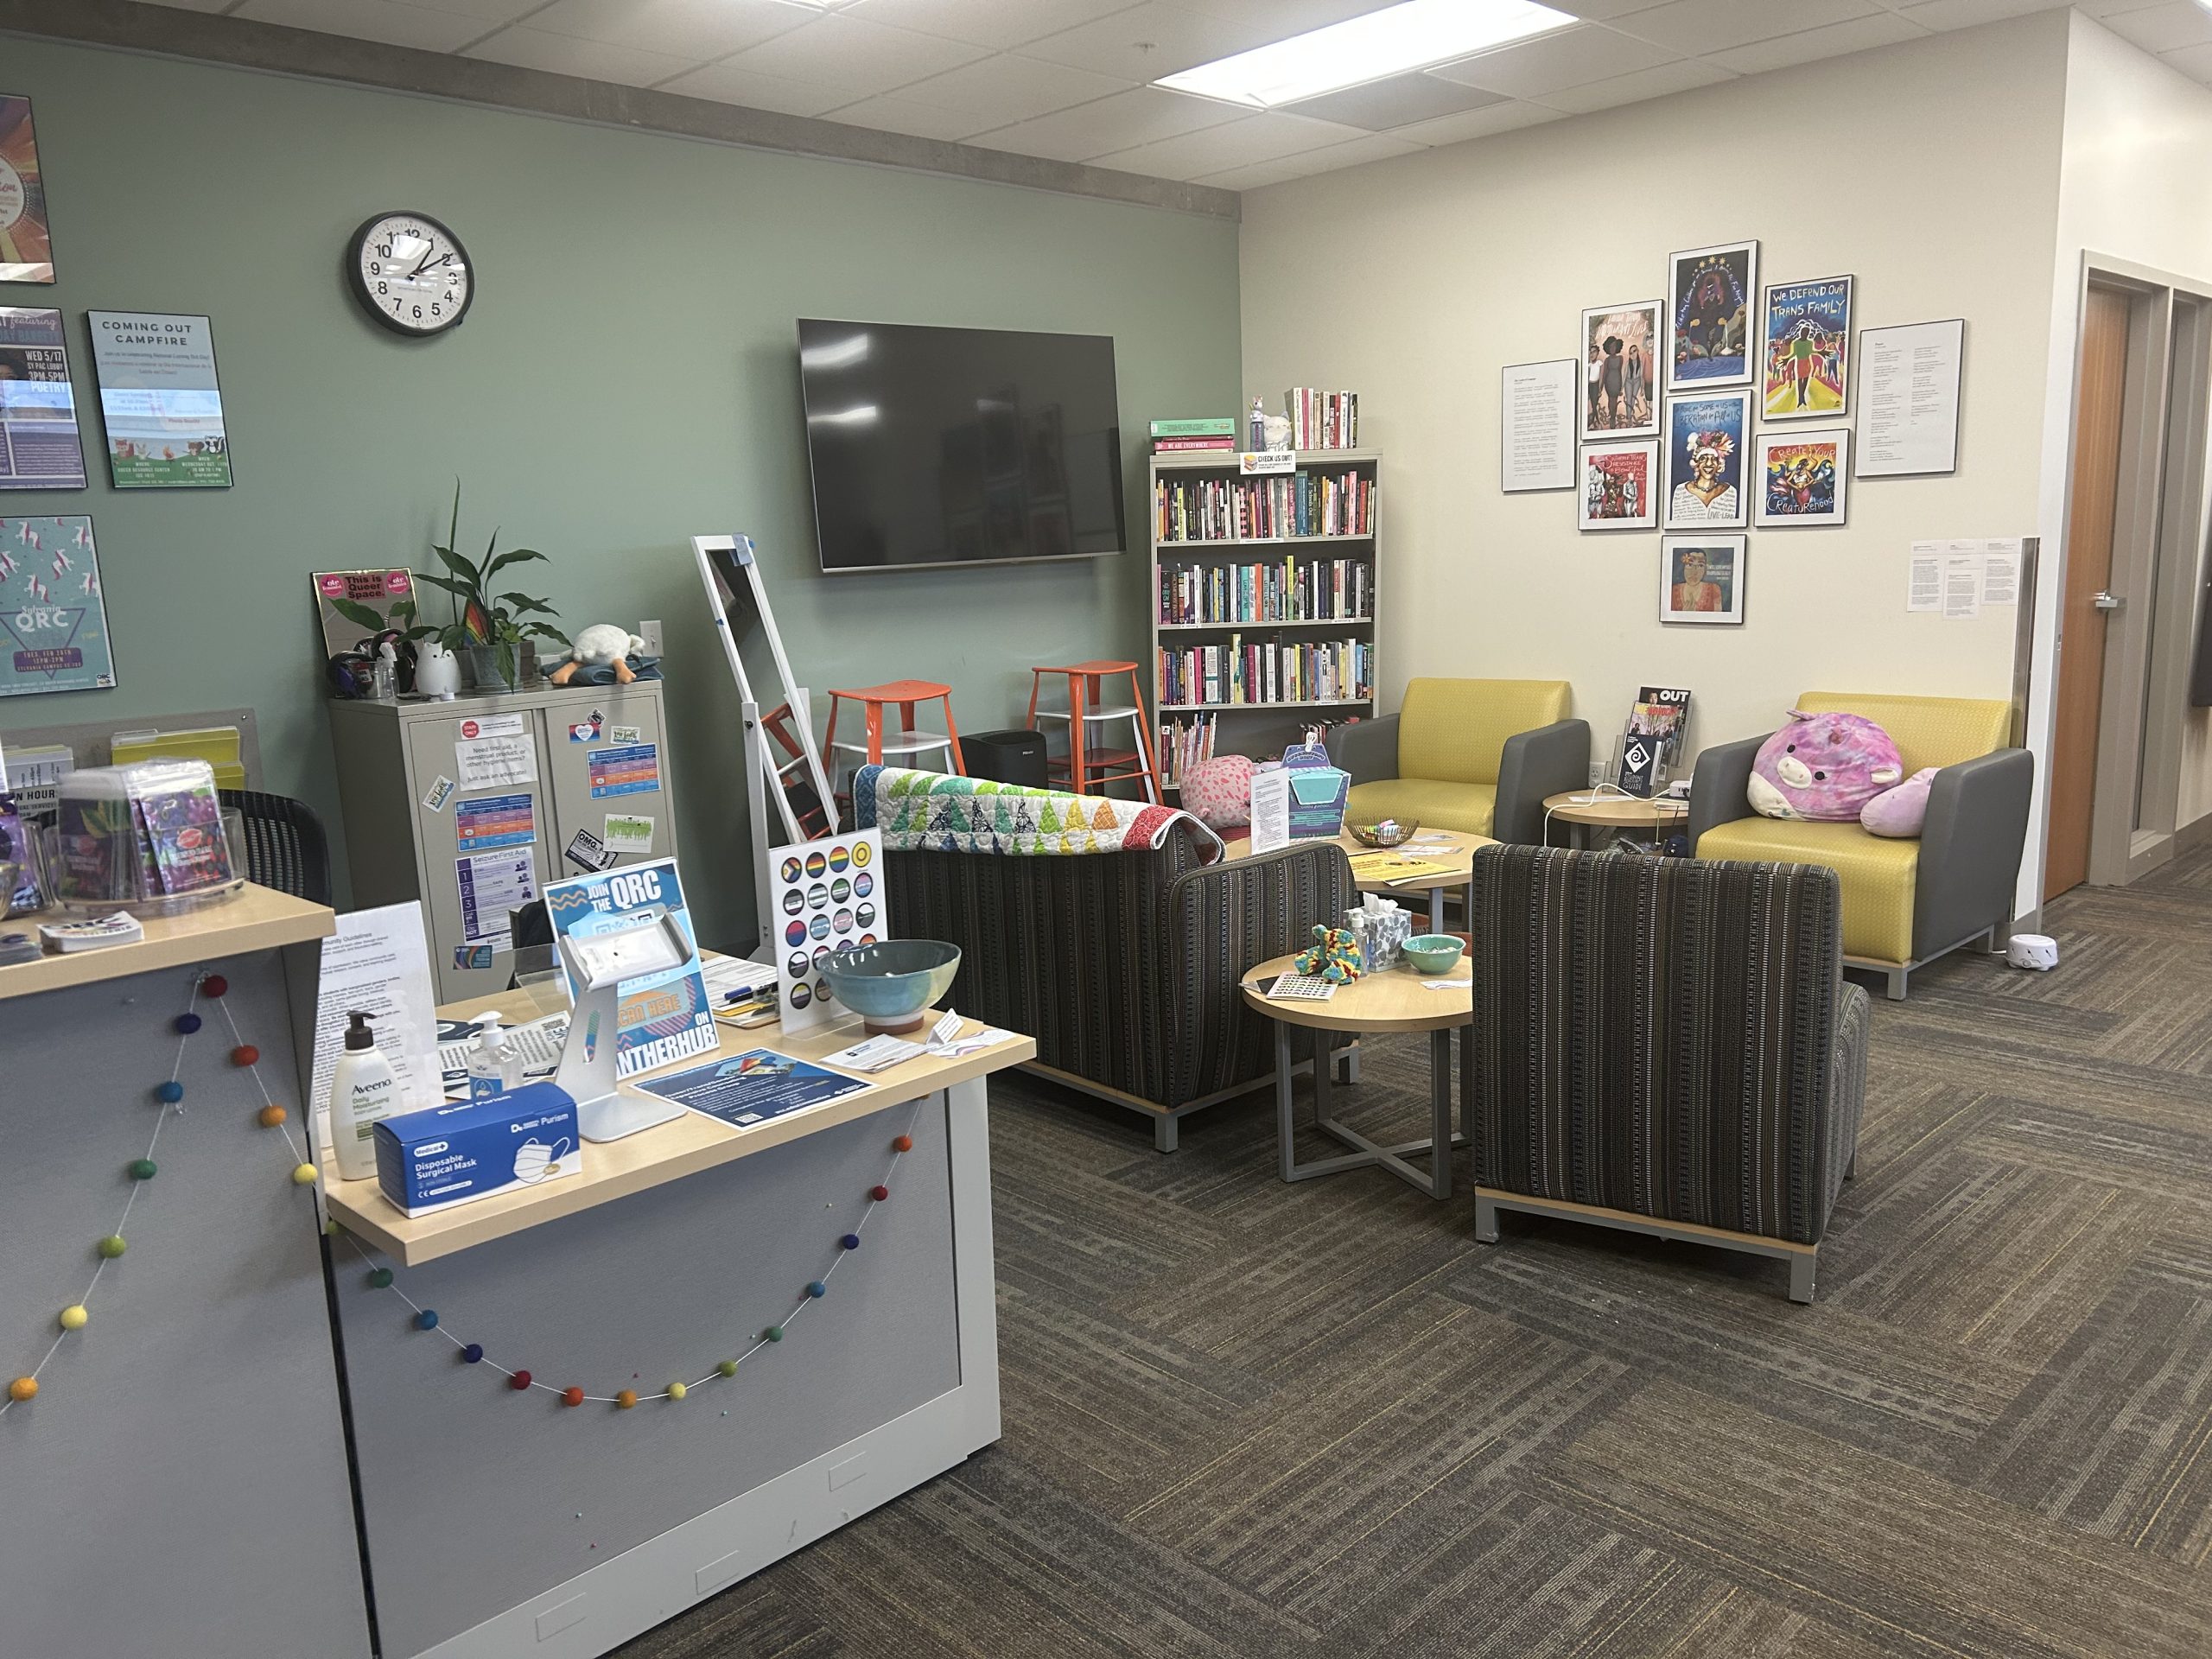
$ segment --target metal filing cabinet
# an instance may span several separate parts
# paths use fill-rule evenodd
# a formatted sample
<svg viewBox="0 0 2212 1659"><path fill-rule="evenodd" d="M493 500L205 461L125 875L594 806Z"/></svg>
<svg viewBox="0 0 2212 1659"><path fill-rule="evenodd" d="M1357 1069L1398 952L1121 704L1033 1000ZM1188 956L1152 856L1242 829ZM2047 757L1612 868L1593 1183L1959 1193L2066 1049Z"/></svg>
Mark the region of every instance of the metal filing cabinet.
<svg viewBox="0 0 2212 1659"><path fill-rule="evenodd" d="M661 681L639 681L631 685L528 689L512 694L392 702L334 701L328 704L354 904L361 908L416 899L423 901L440 1002L505 990L512 971L506 920L511 906L538 893L550 879L676 854L673 790L668 767Z"/></svg>

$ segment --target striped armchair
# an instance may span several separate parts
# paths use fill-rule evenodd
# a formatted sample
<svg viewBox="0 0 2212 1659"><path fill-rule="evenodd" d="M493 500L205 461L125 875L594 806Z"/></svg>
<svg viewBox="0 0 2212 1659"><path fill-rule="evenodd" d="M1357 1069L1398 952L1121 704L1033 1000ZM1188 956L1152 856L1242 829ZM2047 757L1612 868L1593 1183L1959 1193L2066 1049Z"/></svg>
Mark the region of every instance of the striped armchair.
<svg viewBox="0 0 2212 1659"><path fill-rule="evenodd" d="M1303 843L1272 855L1205 864L1217 844L1194 819L1178 817L1155 849L1073 856L1027 856L931 850L886 853L891 926L901 937L943 939L960 945L963 961L949 1001L965 1014L1033 1036L1039 1053L1031 1070L1153 1117L1158 1150L1175 1150L1180 1116L1273 1082L1273 1022L1248 1007L1236 986L1249 967L1307 944L1313 924L1333 919L1358 899L1346 855L1334 841ZM1311 1034L1301 1033L1296 1059L1310 1060Z"/></svg>
<svg viewBox="0 0 2212 1659"><path fill-rule="evenodd" d="M1499 1210L1516 1210L1767 1255L1789 1262L1791 1300L1813 1300L1819 1246L1842 1181L1852 1173L1865 1086L1869 1007L1866 992L1841 982L1840 889L1832 870L1810 865L1714 862L1497 846L1477 852L1470 900L1473 1024L1466 1078L1476 1158L1478 1239L1497 1243Z"/></svg>

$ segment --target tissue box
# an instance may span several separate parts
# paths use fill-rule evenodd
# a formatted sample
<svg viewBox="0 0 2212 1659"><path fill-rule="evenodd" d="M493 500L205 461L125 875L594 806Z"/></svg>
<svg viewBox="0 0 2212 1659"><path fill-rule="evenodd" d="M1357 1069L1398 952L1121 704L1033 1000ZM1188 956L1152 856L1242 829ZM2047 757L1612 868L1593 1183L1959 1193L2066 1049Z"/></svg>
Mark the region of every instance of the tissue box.
<svg viewBox="0 0 2212 1659"><path fill-rule="evenodd" d="M575 1103L565 1090L549 1082L536 1082L503 1095L449 1104L380 1120L373 1126L378 1184L385 1198L410 1217L582 1172L582 1159Z"/></svg>
<svg viewBox="0 0 2212 1659"><path fill-rule="evenodd" d="M1343 925L1352 932L1360 945L1369 971L1380 971L1395 967L1402 960L1404 942L1412 936L1412 916L1395 903L1386 903L1382 908L1353 907L1344 912Z"/></svg>

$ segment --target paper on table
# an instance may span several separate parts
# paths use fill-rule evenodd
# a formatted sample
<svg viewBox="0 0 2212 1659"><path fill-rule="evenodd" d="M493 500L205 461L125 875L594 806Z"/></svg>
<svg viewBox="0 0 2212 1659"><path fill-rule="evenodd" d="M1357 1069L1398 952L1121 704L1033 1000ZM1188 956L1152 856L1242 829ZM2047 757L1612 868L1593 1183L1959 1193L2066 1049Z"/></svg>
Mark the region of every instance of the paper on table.
<svg viewBox="0 0 2212 1659"><path fill-rule="evenodd" d="M418 901L339 915L335 932L322 941L316 1012L311 1107L318 1147L327 1145L327 1111L332 1074L353 1010L369 1015L378 1048L397 1071L405 1107L410 1110L435 1108L442 1103L428 945Z"/></svg>
<svg viewBox="0 0 2212 1659"><path fill-rule="evenodd" d="M1286 766L1254 773L1251 785L1249 834L1251 852L1256 855L1275 851L1290 844L1291 773Z"/></svg>
<svg viewBox="0 0 2212 1659"><path fill-rule="evenodd" d="M1993 538L1984 543L1984 574L1981 599L1985 606L2013 605L2018 602L2022 549L2021 538Z"/></svg>
<svg viewBox="0 0 2212 1659"><path fill-rule="evenodd" d="M551 1076L558 1070L569 1017L565 1012L557 1012L527 1023L503 1027L507 1041L522 1063L524 1082ZM448 1099L467 1095L468 1065L477 1044L473 1035L441 1044L438 1048L442 1090Z"/></svg>
<svg viewBox="0 0 2212 1659"><path fill-rule="evenodd" d="M881 1033L823 1058L823 1064L869 1075L921 1056L928 1052L923 1046L888 1033Z"/></svg>
<svg viewBox="0 0 2212 1659"><path fill-rule="evenodd" d="M1421 982L1424 988L1437 990L1454 988L1471 988L1471 977L1454 979L1426 980Z"/></svg>
<svg viewBox="0 0 2212 1659"><path fill-rule="evenodd" d="M724 956L702 959L702 979L710 1005L718 1007L729 999L730 992L749 993L772 985L778 977L775 964L757 962L745 957Z"/></svg>
<svg viewBox="0 0 2212 1659"><path fill-rule="evenodd" d="M1916 542L1912 544L1906 610L1910 612L1938 613L1942 608L1942 544L1932 542Z"/></svg>

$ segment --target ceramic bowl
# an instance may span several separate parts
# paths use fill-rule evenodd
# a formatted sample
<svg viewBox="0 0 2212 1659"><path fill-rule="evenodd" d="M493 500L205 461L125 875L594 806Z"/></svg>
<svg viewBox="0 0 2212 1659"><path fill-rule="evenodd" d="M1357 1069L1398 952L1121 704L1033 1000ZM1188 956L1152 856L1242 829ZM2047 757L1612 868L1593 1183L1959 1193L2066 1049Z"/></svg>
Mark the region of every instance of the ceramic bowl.
<svg viewBox="0 0 2212 1659"><path fill-rule="evenodd" d="M1347 822L1344 828L1353 839L1366 847L1380 849L1395 849L1408 841L1420 830L1418 821L1411 818L1387 818L1378 822L1364 823Z"/></svg>
<svg viewBox="0 0 2212 1659"><path fill-rule="evenodd" d="M824 959L819 970L837 999L853 1012L861 1014L870 1031L907 1031L921 1024L920 1016L950 989L963 959L959 947L948 943L927 940L890 940L834 952Z"/></svg>
<svg viewBox="0 0 2212 1659"><path fill-rule="evenodd" d="M1403 943L1402 950L1406 959L1417 972L1426 975L1441 974L1451 969L1459 960L1465 948L1460 939L1448 934L1427 934L1411 937Z"/></svg>

